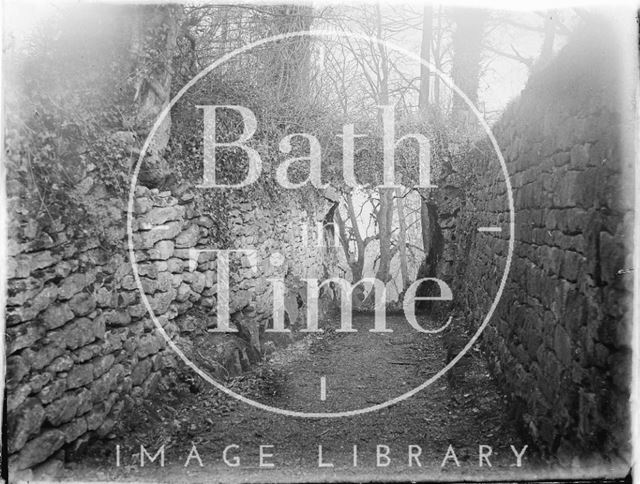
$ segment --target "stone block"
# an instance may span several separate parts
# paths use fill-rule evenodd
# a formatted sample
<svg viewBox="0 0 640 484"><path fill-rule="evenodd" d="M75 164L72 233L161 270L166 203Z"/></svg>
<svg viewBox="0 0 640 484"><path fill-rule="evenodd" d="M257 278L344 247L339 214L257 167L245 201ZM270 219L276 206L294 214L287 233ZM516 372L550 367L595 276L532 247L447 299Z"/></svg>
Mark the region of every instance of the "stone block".
<svg viewBox="0 0 640 484"><path fill-rule="evenodd" d="M17 384L21 382L24 377L29 373L29 368L27 364L21 356L15 355L8 358L6 364L6 383L8 388L14 388Z"/></svg>
<svg viewBox="0 0 640 484"><path fill-rule="evenodd" d="M152 333L147 333L142 336L139 341L136 353L140 359L145 358L150 355L157 353L164 345L164 338L160 334Z"/></svg>
<svg viewBox="0 0 640 484"><path fill-rule="evenodd" d="M134 204L134 212L137 214L143 214L149 211L153 207L153 203L149 198L145 197L140 197L135 199Z"/></svg>
<svg viewBox="0 0 640 484"><path fill-rule="evenodd" d="M32 376L29 381L33 393L39 392L46 384L50 382L52 378L52 374L48 372L41 372Z"/></svg>
<svg viewBox="0 0 640 484"><path fill-rule="evenodd" d="M107 418L97 430L96 428L96 434L99 438L103 438L107 436L115 426L117 424L116 423L115 419L111 418Z"/></svg>
<svg viewBox="0 0 640 484"><path fill-rule="evenodd" d="M156 354L151 357L151 360L153 365L152 370L153 372L157 372L163 369L164 367L164 362L163 364L164 359L162 354Z"/></svg>
<svg viewBox="0 0 640 484"><path fill-rule="evenodd" d="M174 243L169 240L163 240L155 244L153 248L149 250L149 259L154 260L166 260L172 257L174 253Z"/></svg>
<svg viewBox="0 0 640 484"><path fill-rule="evenodd" d="M197 271L193 272L193 276L190 284L192 291L199 294L202 293L206 283L206 279L205 275L201 272Z"/></svg>
<svg viewBox="0 0 640 484"><path fill-rule="evenodd" d="M47 337L48 341L61 348L77 349L90 343L97 338L103 339L105 328L104 322L100 317L93 320L86 318L80 318L66 325L59 330L49 333Z"/></svg>
<svg viewBox="0 0 640 484"><path fill-rule="evenodd" d="M45 410L36 398L28 398L21 405L8 415L7 423L8 439L8 449L9 453L13 453L23 448L29 437L36 434L40 429L45 417Z"/></svg>
<svg viewBox="0 0 640 484"><path fill-rule="evenodd" d="M137 288L131 291L119 291L117 298L118 303L116 309L123 309L128 306L134 304L140 300L140 294Z"/></svg>
<svg viewBox="0 0 640 484"><path fill-rule="evenodd" d="M67 392L60 398L51 403L45 407L45 414L48 421L54 426L58 426L69 421L74 417L81 402L77 394Z"/></svg>
<svg viewBox="0 0 640 484"><path fill-rule="evenodd" d="M104 408L104 404L100 403L93 407L93 409L86 417L86 421L88 430L94 430L98 428L103 422L106 416L106 412Z"/></svg>
<svg viewBox="0 0 640 484"><path fill-rule="evenodd" d="M57 379L42 389L37 395L42 404L46 405L59 398L63 395L67 388L66 379Z"/></svg>
<svg viewBox="0 0 640 484"><path fill-rule="evenodd" d="M163 271L158 273L157 281L155 290L165 292L169 291L172 286L173 277L171 273L167 271Z"/></svg>
<svg viewBox="0 0 640 484"><path fill-rule="evenodd" d="M73 296L69 302L69 306L70 308L76 316L85 316L92 312L95 308L96 304L95 300L92 295L87 293L82 292Z"/></svg>
<svg viewBox="0 0 640 484"><path fill-rule="evenodd" d="M150 249L154 247L154 245L160 241L165 241L173 239L179 234L182 228L182 224L178 222L170 222L159 226L155 226L152 230L142 231L134 234L133 242L135 249Z"/></svg>
<svg viewBox="0 0 640 484"><path fill-rule="evenodd" d="M572 344L571 339L564 328L558 325L555 330L553 344L554 351L559 361L565 366L569 366L572 360Z"/></svg>
<svg viewBox="0 0 640 484"><path fill-rule="evenodd" d="M107 372L95 381L90 387L91 395L90 402L96 403L94 402L104 401L109 394L116 389L118 385L122 380L124 373L124 367L120 364L116 364Z"/></svg>
<svg viewBox="0 0 640 484"><path fill-rule="evenodd" d="M182 282L184 283L181 283L177 290L176 301L180 302L184 302L188 299L191 292L191 288L189 284Z"/></svg>
<svg viewBox="0 0 640 484"><path fill-rule="evenodd" d="M65 279L59 289L58 297L62 300L67 300L84 290L87 287L91 280L87 278L87 275L83 273L74 273Z"/></svg>
<svg viewBox="0 0 640 484"><path fill-rule="evenodd" d="M150 210L145 216L140 219L141 224L147 224L151 226L155 226L164 224L169 221L179 220L184 214L184 208L180 206L168 206L166 207L156 207Z"/></svg>
<svg viewBox="0 0 640 484"><path fill-rule="evenodd" d="M28 278L26 279L17 279L9 280L7 284L7 293L6 306L23 306L25 303L30 302L43 290L44 284L42 279Z"/></svg>
<svg viewBox="0 0 640 484"><path fill-rule="evenodd" d="M200 228L197 224L192 224L180 233L176 238L175 243L177 248L184 248L195 247L195 246L200 238Z"/></svg>
<svg viewBox="0 0 640 484"><path fill-rule="evenodd" d="M618 271L625 268L625 250L622 241L606 232L602 231L599 235L599 249L600 271L600 277L602 281L611 284L619 277Z"/></svg>
<svg viewBox="0 0 640 484"><path fill-rule="evenodd" d="M157 388L158 384L160 380L160 375L157 373L150 373L149 377L143 382L142 386L143 394L148 395L154 392Z"/></svg>
<svg viewBox="0 0 640 484"><path fill-rule="evenodd" d="M134 276L130 274L124 276L120 282L120 284L121 288L129 291L133 291L137 290L138 287L136 282Z"/></svg>
<svg viewBox="0 0 640 484"><path fill-rule="evenodd" d="M131 374L131 381L134 386L141 385L143 381L147 378L151 371L153 365L151 359L147 358L140 361L134 368Z"/></svg>
<svg viewBox="0 0 640 484"><path fill-rule="evenodd" d="M92 361L94 368L94 375L97 379L112 367L115 361L115 357L111 354L108 354L97 358Z"/></svg>
<svg viewBox="0 0 640 484"><path fill-rule="evenodd" d="M64 465L61 459L52 458L37 466L33 470L33 476L34 480L39 481L46 481L44 482L54 481L58 480L59 474L62 472Z"/></svg>
<svg viewBox="0 0 640 484"><path fill-rule="evenodd" d="M153 296L149 298L149 303L156 316L162 315L168 310L170 305L176 297L176 292L173 288L168 292L158 292Z"/></svg>
<svg viewBox="0 0 640 484"><path fill-rule="evenodd" d="M189 273L183 273L179 274L172 274L172 280L171 284L173 288L177 288L182 284L184 276L188 274Z"/></svg>
<svg viewBox="0 0 640 484"><path fill-rule="evenodd" d="M9 264L8 268L13 270L8 271L7 278L25 278L39 269L47 268L52 266L61 259L59 256L55 255L49 250L45 250L45 251L28 254L24 254L18 257L10 258L9 261L15 261L15 265Z"/></svg>
<svg viewBox="0 0 640 484"><path fill-rule="evenodd" d="M8 392L6 404L7 412L12 412L22 404L27 398L31 392L31 387L29 383L24 383L19 385L14 389L10 392Z"/></svg>
<svg viewBox="0 0 640 484"><path fill-rule="evenodd" d="M237 291L233 293L230 298L229 309L231 314L241 310L250 304L251 300L251 295L249 291L243 290L241 291Z"/></svg>
<svg viewBox="0 0 640 484"><path fill-rule="evenodd" d="M76 416L80 416L86 414L92 407L93 402L92 401L92 395L89 389L83 387L78 394L79 404L76 412Z"/></svg>
<svg viewBox="0 0 640 484"><path fill-rule="evenodd" d="M90 391L92 396L92 402L95 403L103 401L109 394L113 385L115 384L116 380L115 376L109 373L107 373L93 382L90 387Z"/></svg>
<svg viewBox="0 0 640 484"><path fill-rule="evenodd" d="M579 418L577 431L582 438L590 436L592 430L591 423L593 416L597 408L597 402L594 394L581 389L579 392L579 412L578 414Z"/></svg>
<svg viewBox="0 0 640 484"><path fill-rule="evenodd" d="M197 224L201 226L209 229L214 227L214 223L211 217L206 215L203 215L199 216L196 222Z"/></svg>
<svg viewBox="0 0 640 484"><path fill-rule="evenodd" d="M216 271L211 270L207 270L204 272L205 280L205 287L208 288L213 288L216 283L217 278L216 275ZM214 291L214 293L209 295L214 295L215 293Z"/></svg>
<svg viewBox="0 0 640 484"><path fill-rule="evenodd" d="M58 288L54 285L49 285L44 287L41 291L37 293L33 299L26 301L25 305L19 308L19 313L22 321L28 321L33 320L37 316L51 304L53 303L58 295Z"/></svg>
<svg viewBox="0 0 640 484"><path fill-rule="evenodd" d="M579 173L576 179L573 191L574 191L573 197L578 203L580 207L589 208L593 207L598 198L601 184L604 182L604 178L600 172L599 168L589 168Z"/></svg>
<svg viewBox="0 0 640 484"><path fill-rule="evenodd" d="M30 349L26 349L21 353L24 359L33 370L40 370L46 366L59 356L63 354L64 349L58 345L47 344L47 345L38 347L34 350Z"/></svg>
<svg viewBox="0 0 640 484"><path fill-rule="evenodd" d="M65 437L64 432L57 430L48 430L27 443L17 456L13 457L10 461L10 465L13 469L20 470L26 469L44 461L64 445L65 441Z"/></svg>
<svg viewBox="0 0 640 484"><path fill-rule="evenodd" d="M585 265L585 258L579 254L571 251L564 251L563 255L563 259L560 270L560 276L569 281L574 282L578 280L578 276Z"/></svg>
<svg viewBox="0 0 640 484"><path fill-rule="evenodd" d="M64 433L65 439L65 443L70 443L74 441L82 435L87 431L87 425L85 417L78 417L72 421L60 427L59 430Z"/></svg>
<svg viewBox="0 0 640 484"><path fill-rule="evenodd" d="M105 339L106 343L103 347L105 352L112 352L116 355L122 347L122 343L124 338L126 338L126 328L120 328L116 329L111 329L105 333Z"/></svg>
<svg viewBox="0 0 640 484"><path fill-rule="evenodd" d="M90 363L79 365L74 366L70 371L67 378L67 388L71 389L83 386L93 381L94 377L94 365Z"/></svg>
<svg viewBox="0 0 640 484"><path fill-rule="evenodd" d="M74 314L68 304L58 304L47 308L42 315L42 320L49 329L54 329L63 325L74 317Z"/></svg>
<svg viewBox="0 0 640 484"><path fill-rule="evenodd" d="M563 302L564 309L562 317L563 324L570 335L578 335L582 328L586 323L587 314L586 311L587 301L583 294L575 290L570 290Z"/></svg>
<svg viewBox="0 0 640 484"><path fill-rule="evenodd" d="M78 349L72 352L72 356L74 363L83 363L89 360L102 353L102 349L101 345L95 344L89 344Z"/></svg>
<svg viewBox="0 0 640 484"><path fill-rule="evenodd" d="M175 305L176 311L177 309L178 314L183 314L191 308L193 307L193 303L190 301L184 301L186 302L176 303Z"/></svg>
<svg viewBox="0 0 640 484"><path fill-rule="evenodd" d="M587 166L589 161L590 146L589 142L585 144L575 145L571 148L570 155L571 165L573 169L579 168L583 168Z"/></svg>
<svg viewBox="0 0 640 484"><path fill-rule="evenodd" d="M106 327L117 327L128 326L131 322L131 317L130 313L125 310L110 310L102 313L103 320Z"/></svg>
<svg viewBox="0 0 640 484"><path fill-rule="evenodd" d="M555 189L553 193L553 205L560 208L575 207L578 199L576 191L576 187L578 187L581 182L581 173L576 171L567 171L566 173L558 178Z"/></svg>
<svg viewBox="0 0 640 484"><path fill-rule="evenodd" d="M180 273L185 269L185 265L182 259L176 258L171 258L167 260L167 270L172 273Z"/></svg>
<svg viewBox="0 0 640 484"><path fill-rule="evenodd" d="M200 305L205 308L210 309L215 307L217 302L217 301L214 295L210 297L203 297L200 301Z"/></svg>
<svg viewBox="0 0 640 484"><path fill-rule="evenodd" d="M620 351L609 356L609 366L611 369L611 379L615 388L619 390L628 391L631 381L632 368L631 363L631 351Z"/></svg>

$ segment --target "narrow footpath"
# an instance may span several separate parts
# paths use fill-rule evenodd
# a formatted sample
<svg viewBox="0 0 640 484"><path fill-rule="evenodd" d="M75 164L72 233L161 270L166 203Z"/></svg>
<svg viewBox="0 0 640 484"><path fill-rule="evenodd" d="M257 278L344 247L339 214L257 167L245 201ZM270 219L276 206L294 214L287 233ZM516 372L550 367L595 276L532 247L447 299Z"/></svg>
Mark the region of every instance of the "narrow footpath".
<svg viewBox="0 0 640 484"><path fill-rule="evenodd" d="M504 400L495 387L477 350L472 350L463 374L457 371L455 379L444 377L405 401L371 413L341 418L307 418L284 416L247 405L223 394L207 384L183 383L174 388L166 389L145 405L135 408L108 440L92 445L74 462L67 464L62 477L66 479L145 480L164 482L238 482L309 481L428 480L517 478L531 463L532 456L525 451L519 469L514 451L521 452L525 444L508 421ZM272 355L268 361L228 384L236 391L271 406L305 412L337 412L367 407L401 395L425 381L445 365L445 355L439 335L419 335L412 330L401 315L388 317L388 325L394 333L371 333L373 316L359 315L354 318L355 333L337 333L331 330L321 336L312 335ZM140 443L152 457L163 444L165 451L165 466L161 468L158 460L140 467ZM120 467L116 466L116 445L120 450ZM238 466L230 467L222 458L227 447L227 462ZM490 455L480 463L480 451ZM260 467L261 445L264 463Z"/></svg>

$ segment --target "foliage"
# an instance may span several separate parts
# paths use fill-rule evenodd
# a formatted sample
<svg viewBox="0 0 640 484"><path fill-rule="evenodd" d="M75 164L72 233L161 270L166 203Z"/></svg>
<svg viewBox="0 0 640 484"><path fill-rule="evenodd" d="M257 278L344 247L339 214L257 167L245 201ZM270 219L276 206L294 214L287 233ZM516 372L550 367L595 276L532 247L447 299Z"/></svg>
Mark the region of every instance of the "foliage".
<svg viewBox="0 0 640 484"><path fill-rule="evenodd" d="M103 198L109 196L123 201L128 188L132 149L123 141L112 137L100 127L89 123L80 126L62 115L43 108L36 108L34 115L25 121L11 109L6 118L5 139L5 159L8 183L8 197L20 201L14 215L28 219L35 218L42 227L47 227L59 220L74 220L78 232L96 236L111 246L117 241L109 239L106 222L120 216L120 207ZM102 190L94 186L94 182L99 180Z"/></svg>
<svg viewBox="0 0 640 484"><path fill-rule="evenodd" d="M249 108L257 116L258 130L247 144L258 151L262 161L262 173L256 183L232 191L243 199L256 200L271 206L286 206L294 199L311 209L318 201L318 192L312 187L296 190L284 190L276 183L275 168L286 158L303 155L309 148L294 140L292 152L286 155L278 152L278 144L283 137L294 132L318 132L318 128L329 123L323 119L324 114L314 106L274 106L263 89L260 78L248 79L241 74L227 71L223 79L214 72L199 82L182 97L173 109L171 138L166 156L171 167L181 179L194 186L202 182L204 150L203 111L196 105L239 105ZM246 156L242 150L220 149L216 151L216 180L220 183L238 183L242 181L248 168ZM236 139L242 130L242 120L238 113L231 110L218 110L216 120L216 142L228 142ZM226 197L230 191L222 189L202 190L203 198L209 199L212 212L217 214L226 211ZM296 183L308 176L308 169L302 164L293 164L289 171L289 178Z"/></svg>
<svg viewBox="0 0 640 484"><path fill-rule="evenodd" d="M88 16L86 8L63 9L56 18L40 26L25 49L12 51L9 56L7 75L11 89L6 91L5 144L5 161L7 169L8 194L19 206L14 207L15 215L24 219L35 219L45 228L60 220L74 220L78 233L97 236L108 245L115 245L107 224L120 216L120 208L102 199L112 197L123 200L128 187L132 153L130 141L114 134L121 130L131 114L130 98L131 85L128 73L125 27L118 28L121 11L100 7ZM101 59L103 64L87 63L82 59Z"/></svg>

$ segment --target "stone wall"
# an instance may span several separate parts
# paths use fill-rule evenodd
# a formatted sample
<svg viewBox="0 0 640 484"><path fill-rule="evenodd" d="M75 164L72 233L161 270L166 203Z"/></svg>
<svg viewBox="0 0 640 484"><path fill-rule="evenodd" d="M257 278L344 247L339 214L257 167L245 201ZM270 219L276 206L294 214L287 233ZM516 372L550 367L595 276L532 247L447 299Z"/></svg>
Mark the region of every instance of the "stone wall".
<svg viewBox="0 0 640 484"><path fill-rule="evenodd" d="M624 71L615 43L586 31L577 35L548 67L535 73L520 97L511 104L493 130L505 158L513 189L515 205L515 245L507 287L480 344L500 385L511 398L511 410L535 446L554 455L573 455L598 451L610 456L628 451L631 304L632 266L630 237L633 225L633 152L625 140L633 139ZM506 262L509 233L505 183L495 156L486 142L482 154L475 154L444 184L437 201L446 245L440 260L440 272L452 285L462 323L453 330L471 334L482 321L495 295ZM479 233L476 227L501 225L502 233ZM598 26L599 31L608 32L605 26Z"/></svg>
<svg viewBox="0 0 640 484"><path fill-rule="evenodd" d="M126 207L121 201L111 200L107 205L112 207L108 230L112 238L122 241L115 250L102 247L97 238L78 235L73 221L61 221L44 231L33 221L20 226L15 217L9 227L8 295L6 316L8 448L12 470L31 468L67 446L75 447L91 437L108 435L126 404L138 401L153 391L167 367L175 365L176 359L147 313L136 284L126 250ZM323 216L292 198L287 205L268 209L261 201L231 197L226 215L233 248L256 248L258 269L255 273L246 257L232 260L230 275L230 318L239 332L232 335L206 332L216 326L217 261L214 255L203 253L195 261L191 249L219 249L211 235L212 218L196 208L196 195L185 191L180 195L137 187L135 199L134 244L142 286L155 313L167 334L189 353L191 336L198 335L211 338L210 345L218 349L212 357L227 377L245 370L264 353L264 326L271 315L271 287L266 279L272 275L285 275L293 290L287 294L286 305L291 325L302 318L296 284L302 277L322 277L321 271L333 260L330 252L318 248L314 224ZM267 255L277 250L284 255L285 263L280 267L271 267ZM302 223L309 225L308 245L303 244Z"/></svg>

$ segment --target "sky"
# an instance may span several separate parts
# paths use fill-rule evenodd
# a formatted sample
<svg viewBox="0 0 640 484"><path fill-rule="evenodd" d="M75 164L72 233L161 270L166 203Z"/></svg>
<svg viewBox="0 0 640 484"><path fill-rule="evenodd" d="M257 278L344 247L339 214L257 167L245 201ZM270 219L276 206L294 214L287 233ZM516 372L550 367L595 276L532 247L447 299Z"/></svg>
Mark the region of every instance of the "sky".
<svg viewBox="0 0 640 484"><path fill-rule="evenodd" d="M508 58L485 52L485 63L489 64L482 78L479 93L479 110L486 112L489 119L497 117L502 109L522 91L528 76L528 69L523 64ZM54 14L58 6L75 2L59 0L51 1L28 1L8 0L3 3L3 15L5 42L5 49L28 38L29 34L38 24ZM549 7L557 9L566 4L580 5L599 4L603 2L569 2L565 0L526 2L505 2L498 0L480 2L466 2L475 5L491 5L498 8L507 9L495 14L506 15L520 23L532 26L542 26L542 19L531 10L541 11ZM501 50L509 53L515 49L525 57L536 57L539 52L542 34L512 27L504 26L493 30L488 39L491 44ZM419 53L420 37L420 29L408 29L405 33L398 36L404 47ZM565 10L561 15L570 23L575 15L571 10ZM555 50L564 43L566 37L556 36ZM316 1L312 4L317 7L328 4L337 5L337 2ZM386 0L382 5L391 5L391 9L402 2ZM421 2L411 2L416 11L420 9ZM618 1L617 4L633 6L633 2ZM444 0L438 4L450 5L454 2Z"/></svg>

